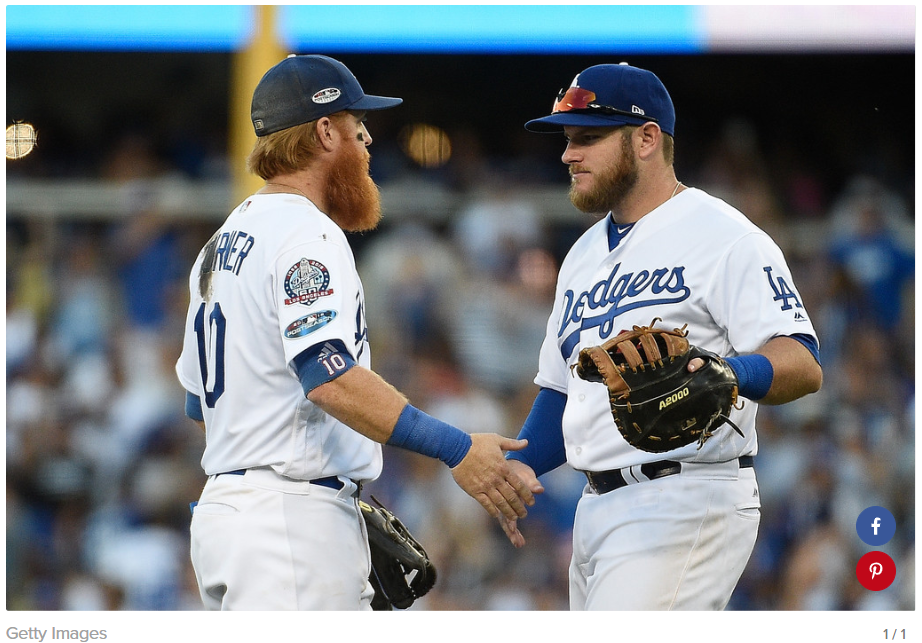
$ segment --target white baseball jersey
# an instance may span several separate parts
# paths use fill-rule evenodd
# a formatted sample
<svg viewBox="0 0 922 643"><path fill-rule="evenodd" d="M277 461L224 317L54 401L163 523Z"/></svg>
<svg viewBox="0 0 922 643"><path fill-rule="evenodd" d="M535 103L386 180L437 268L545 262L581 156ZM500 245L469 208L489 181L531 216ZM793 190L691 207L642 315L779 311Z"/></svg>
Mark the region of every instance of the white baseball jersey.
<svg viewBox="0 0 922 643"><path fill-rule="evenodd" d="M299 481L337 475L365 481L377 478L382 468L382 446L342 424L308 401L291 361L308 348L323 347L326 342L340 341L358 365L371 367L364 313L364 295L352 252L342 230L306 198L288 193L250 196L231 213L217 233L210 290L204 298L200 292L200 271L207 252L201 252L192 270L189 283L191 296L182 353L175 368L183 387L201 399L207 438L201 465L208 474L266 466L285 476ZM338 353L327 366L332 374L342 363Z"/></svg>
<svg viewBox="0 0 922 643"><path fill-rule="evenodd" d="M646 453L627 445L613 422L606 385L582 380L572 369L582 348L600 344L624 330L649 324L658 317L657 327L680 328L687 323L690 343L725 357L753 352L775 336L802 334L816 336L781 251L771 238L730 205L697 189L686 189L630 226L615 226L607 216L592 227L574 244L560 268L555 302L540 355L536 384L568 395L562 422L568 463L578 470L603 471L664 459L701 462L719 462L757 453L755 425L757 404L749 400L730 416L746 437L741 437L728 425L721 426L699 451L696 442L664 454Z"/></svg>

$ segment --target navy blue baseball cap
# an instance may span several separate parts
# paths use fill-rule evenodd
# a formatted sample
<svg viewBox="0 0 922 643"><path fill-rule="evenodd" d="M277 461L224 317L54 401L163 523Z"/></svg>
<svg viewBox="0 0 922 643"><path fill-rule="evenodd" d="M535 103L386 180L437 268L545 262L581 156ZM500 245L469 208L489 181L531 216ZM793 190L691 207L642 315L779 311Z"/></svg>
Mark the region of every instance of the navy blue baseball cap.
<svg viewBox="0 0 922 643"><path fill-rule="evenodd" d="M402 103L401 98L366 95L352 72L340 61L321 55L291 55L267 71L255 88L251 106L251 119L257 136L263 136L345 110L362 111L373 111L394 107Z"/></svg>
<svg viewBox="0 0 922 643"><path fill-rule="evenodd" d="M576 76L570 86L561 90L555 100L551 115L528 121L524 127L530 131L544 133L561 132L564 126L609 127L624 125L641 125L647 122L656 122L664 133L674 136L675 114L673 103L663 83L651 72L622 63L618 64L603 64L589 67Z"/></svg>

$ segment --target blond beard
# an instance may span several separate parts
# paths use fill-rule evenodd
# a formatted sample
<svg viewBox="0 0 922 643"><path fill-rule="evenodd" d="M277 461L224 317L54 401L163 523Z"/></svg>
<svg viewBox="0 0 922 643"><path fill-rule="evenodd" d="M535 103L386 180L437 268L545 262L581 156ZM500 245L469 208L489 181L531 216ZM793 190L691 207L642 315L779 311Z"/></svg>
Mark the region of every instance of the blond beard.
<svg viewBox="0 0 922 643"><path fill-rule="evenodd" d="M596 187L586 192L578 192L574 183L570 185L569 196L572 204L582 212L596 214L606 214L624 200L636 184L638 179L638 174L636 160L627 148L622 148L622 154L620 159L596 175ZM571 166L571 175L575 168Z"/></svg>
<svg viewBox="0 0 922 643"><path fill-rule="evenodd" d="M325 201L329 216L339 227L348 232L357 232L375 229L381 218L380 194L377 186L371 178L369 172L370 156L353 146L347 146L342 153L342 157L333 167L328 178Z"/></svg>

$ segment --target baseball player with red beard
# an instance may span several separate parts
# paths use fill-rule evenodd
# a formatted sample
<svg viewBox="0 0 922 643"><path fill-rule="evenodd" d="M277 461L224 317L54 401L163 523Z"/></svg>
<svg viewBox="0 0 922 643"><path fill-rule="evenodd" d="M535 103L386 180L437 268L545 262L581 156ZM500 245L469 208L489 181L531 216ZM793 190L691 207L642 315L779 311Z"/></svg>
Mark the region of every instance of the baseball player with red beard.
<svg viewBox="0 0 922 643"><path fill-rule="evenodd" d="M372 230L380 218L379 192L368 174L370 135L364 123L366 112L397 106L402 99L366 95L351 72L340 62L325 56L290 56L268 71L255 89L251 113L257 141L248 159L248 169L266 180L264 187L238 205L199 254L190 276L190 302L177 374L187 392L186 413L204 428L207 441L201 463L208 478L194 511L191 526L191 556L202 599L208 609L267 610L371 610L369 543L358 500L361 485L381 474L383 442L445 461L457 483L493 516L523 517L540 485L526 486L503 455L526 444L494 434L469 434L423 413L371 369L362 286L344 231Z"/></svg>
<svg viewBox="0 0 922 643"><path fill-rule="evenodd" d="M760 503L754 463L757 452L756 415L759 404L782 404L819 390L822 380L817 337L781 251L768 235L730 205L676 179L674 164L675 109L666 88L653 73L624 64L588 67L557 95L551 115L527 122L527 130L563 133L567 143L561 160L570 167L570 199L579 210L602 216L573 246L561 266L554 305L539 359L539 392L519 436L529 441L527 448L507 455L523 478L535 485L539 476L566 462L588 478L575 515L569 591L572 610L717 610L725 608L754 548L760 517ZM737 378L743 405L730 413L742 436L726 424L705 441L657 454L635 449L622 437L612 417L608 387L574 375L580 350L599 345L625 331L649 325L656 317L666 329L688 327L688 342L726 359ZM516 520L499 519L514 546L526 543ZM705 363L698 357L687 366L692 373Z"/></svg>

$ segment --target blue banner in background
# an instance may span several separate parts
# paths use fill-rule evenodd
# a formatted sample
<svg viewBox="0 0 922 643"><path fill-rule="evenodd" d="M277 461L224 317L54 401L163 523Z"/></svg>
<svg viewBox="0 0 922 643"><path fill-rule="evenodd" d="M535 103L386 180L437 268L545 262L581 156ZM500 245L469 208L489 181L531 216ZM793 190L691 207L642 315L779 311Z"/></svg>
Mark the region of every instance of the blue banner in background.
<svg viewBox="0 0 922 643"><path fill-rule="evenodd" d="M8 5L6 9L6 50L38 50L209 51L233 51L244 47L252 37L253 8L245 5L131 5Z"/></svg>
<svg viewBox="0 0 922 643"><path fill-rule="evenodd" d="M695 29L697 6L677 6L449 5L298 5L280 6L277 30L281 43L292 51L421 53L589 53L603 51L661 53L694 53L702 48L703 37ZM161 5L151 6L9 5L6 11L7 50L177 50L232 51L244 48L252 36L253 8L249 6L206 5L202 6Z"/></svg>
<svg viewBox="0 0 922 643"><path fill-rule="evenodd" d="M438 6L321 6L299 5L283 7L280 20L282 41L293 49L360 52L509 53L551 54L608 51L658 53L692 53L701 50L703 38L695 29L697 6L508 5L500 6L468 5Z"/></svg>
<svg viewBox="0 0 922 643"><path fill-rule="evenodd" d="M915 43L915 6L673 5L278 5L276 32L282 46L292 52L495 54L675 54L723 51L849 51L856 50L913 51ZM253 39L257 7L244 5L10 5L6 13L7 50L239 51Z"/></svg>

